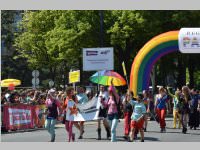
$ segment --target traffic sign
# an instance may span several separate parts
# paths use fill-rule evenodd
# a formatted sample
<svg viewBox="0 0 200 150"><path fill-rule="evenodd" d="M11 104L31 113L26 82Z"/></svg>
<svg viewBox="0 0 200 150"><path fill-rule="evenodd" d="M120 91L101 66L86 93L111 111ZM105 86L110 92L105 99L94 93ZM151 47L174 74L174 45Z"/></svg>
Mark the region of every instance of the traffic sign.
<svg viewBox="0 0 200 150"><path fill-rule="evenodd" d="M39 78L33 78L32 80L32 84L35 85L39 85Z"/></svg>
<svg viewBox="0 0 200 150"><path fill-rule="evenodd" d="M32 75L32 76L36 78L37 77L39 76L39 71L37 70L33 70Z"/></svg>
<svg viewBox="0 0 200 150"><path fill-rule="evenodd" d="M51 79L49 82L49 86L51 87L55 84L54 83Z"/></svg>

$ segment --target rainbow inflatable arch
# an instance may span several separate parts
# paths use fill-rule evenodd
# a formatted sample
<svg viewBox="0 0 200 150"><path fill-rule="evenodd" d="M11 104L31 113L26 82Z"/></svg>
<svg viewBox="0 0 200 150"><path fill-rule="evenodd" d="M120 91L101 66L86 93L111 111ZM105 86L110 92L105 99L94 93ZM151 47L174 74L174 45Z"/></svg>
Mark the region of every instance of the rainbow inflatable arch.
<svg viewBox="0 0 200 150"><path fill-rule="evenodd" d="M132 65L130 77L130 91L131 89L134 93L134 95L144 90L148 90L149 88L150 78L150 74L154 64L163 56L167 55L167 54L179 51L178 44L178 35L179 31L171 31L159 35L155 37L145 44L143 48L138 52L137 56L136 56Z"/></svg>

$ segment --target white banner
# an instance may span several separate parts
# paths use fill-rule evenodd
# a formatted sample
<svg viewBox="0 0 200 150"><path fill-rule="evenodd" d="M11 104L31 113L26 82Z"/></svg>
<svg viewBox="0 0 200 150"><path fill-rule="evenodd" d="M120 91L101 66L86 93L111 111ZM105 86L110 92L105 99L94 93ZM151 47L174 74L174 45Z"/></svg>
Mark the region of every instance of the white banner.
<svg viewBox="0 0 200 150"><path fill-rule="evenodd" d="M83 69L84 71L88 71L105 70L113 70L114 66L113 59L113 48L111 47L107 47L109 48L84 48L83 51Z"/></svg>
<svg viewBox="0 0 200 150"><path fill-rule="evenodd" d="M73 113L73 115L69 109L68 110L68 111L66 115L66 120L73 121L84 121L97 120L99 115L100 102L99 101L97 97L93 97L93 99L84 104L78 104L75 106L77 110L77 113ZM73 107L75 110L74 106Z"/></svg>
<svg viewBox="0 0 200 150"><path fill-rule="evenodd" d="M200 53L200 28L181 28L181 30L179 32L179 50L183 53Z"/></svg>
<svg viewBox="0 0 200 150"><path fill-rule="evenodd" d="M18 125L27 124L31 123L31 110L23 109L18 109L8 108L9 115L9 119L10 125Z"/></svg>

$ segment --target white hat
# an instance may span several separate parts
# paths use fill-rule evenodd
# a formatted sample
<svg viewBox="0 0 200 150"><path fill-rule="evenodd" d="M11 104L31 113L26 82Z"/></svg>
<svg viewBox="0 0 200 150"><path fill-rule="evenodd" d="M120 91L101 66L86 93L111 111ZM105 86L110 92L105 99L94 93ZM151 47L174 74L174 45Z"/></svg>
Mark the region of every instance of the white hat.
<svg viewBox="0 0 200 150"><path fill-rule="evenodd" d="M49 93L47 94L54 93L57 91L55 89L51 89L47 92Z"/></svg>
<svg viewBox="0 0 200 150"><path fill-rule="evenodd" d="M5 96L6 99L8 99L10 95L9 93L6 93Z"/></svg>

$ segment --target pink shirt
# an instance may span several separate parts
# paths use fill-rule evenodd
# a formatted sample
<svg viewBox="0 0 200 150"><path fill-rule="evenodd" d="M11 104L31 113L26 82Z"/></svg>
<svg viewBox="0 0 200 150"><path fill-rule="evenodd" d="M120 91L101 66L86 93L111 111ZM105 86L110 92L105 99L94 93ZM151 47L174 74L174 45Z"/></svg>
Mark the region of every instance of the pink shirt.
<svg viewBox="0 0 200 150"><path fill-rule="evenodd" d="M109 96L109 100L107 101L108 102L104 101L102 103L104 107L108 107L108 114L113 114L118 112L117 109L117 107L113 96ZM109 89L113 91L113 93L115 96L117 103L119 103L119 97L117 93L116 92L115 88L112 86L110 86Z"/></svg>
<svg viewBox="0 0 200 150"><path fill-rule="evenodd" d="M45 102L46 106L51 105L52 105L53 101L52 99L48 98L47 98ZM56 102L57 107L60 107L61 104L60 103L56 98L55 100L55 104Z"/></svg>

